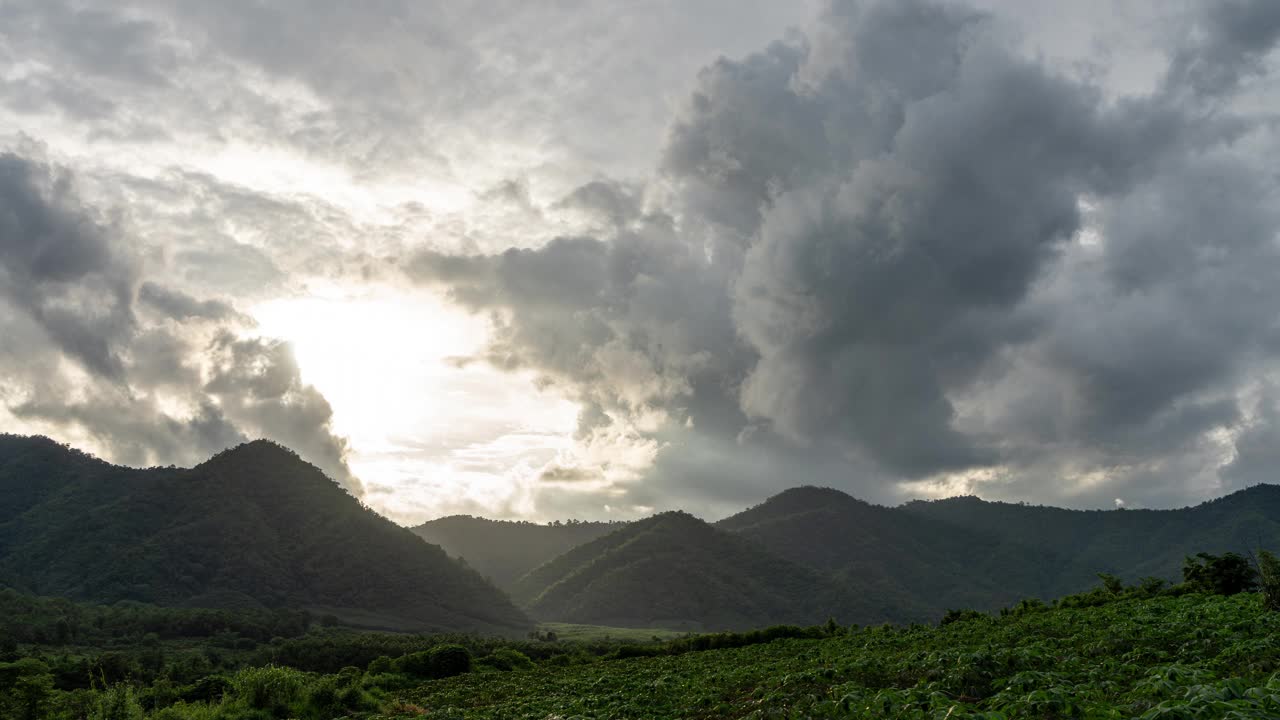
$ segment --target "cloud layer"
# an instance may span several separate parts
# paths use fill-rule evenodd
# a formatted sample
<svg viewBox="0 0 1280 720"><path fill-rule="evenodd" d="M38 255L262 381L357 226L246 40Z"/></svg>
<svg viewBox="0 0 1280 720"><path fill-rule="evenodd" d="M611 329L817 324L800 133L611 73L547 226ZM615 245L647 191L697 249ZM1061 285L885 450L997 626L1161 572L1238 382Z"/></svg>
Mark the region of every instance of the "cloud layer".
<svg viewBox="0 0 1280 720"><path fill-rule="evenodd" d="M723 59L704 70L690 103L674 123L642 213L612 213L614 228L590 237L560 237L536 249L466 257L420 252L407 266L414 279L447 287L458 302L501 318L487 359L502 366L533 368L569 388L585 405L581 433L619 426L665 443L648 484L624 490L646 500L661 485L712 498L725 484L778 485L818 478L882 499L909 492L967 490L1097 506L1117 496L1166 505L1237 486L1254 472L1259 436L1274 437L1267 379L1274 370L1277 253L1276 176L1263 160L1275 147L1271 116L1239 102L1239 94L1264 78L1279 29L1271 3L1208 4L1167 51L1167 70L1154 91L1115 97L1085 78L1017 53L990 16L954 5L837 2L826 8L815 33L782 41L740 60ZM606 208L621 204L598 187L582 188L565 202L590 196ZM744 468L733 457L757 454L768 459Z"/></svg>
<svg viewBox="0 0 1280 720"><path fill-rule="evenodd" d="M290 344L255 330L255 309L265 302L376 290L379 298L442 294L490 333L478 352L449 359L456 395L406 399L466 420L464 448L388 425L379 452L418 461L419 507L528 516L635 514L675 506L713 515L799 483L830 484L880 502L960 492L1090 507L1182 505L1273 477L1280 337L1280 202L1275 171L1279 10L1268 0L1076 6L1069 21L1029 36L1041 4L910 0L797 4L572 2L547 7L497 1L426 13L413 3L201 3L149 0L94 10L55 2L11 2L0 10L0 118L21 132L0 142L0 403L13 425L90 439L115 460L138 464L194 461L243 438L264 435L288 444L359 493L331 400L309 383ZM577 403L577 430L551 441L495 404L530 378L539 392ZM394 329L426 346L445 329L436 315ZM487 488L445 487L428 475L443 466ZM476 366L500 370L507 384L481 389L474 373Z"/></svg>

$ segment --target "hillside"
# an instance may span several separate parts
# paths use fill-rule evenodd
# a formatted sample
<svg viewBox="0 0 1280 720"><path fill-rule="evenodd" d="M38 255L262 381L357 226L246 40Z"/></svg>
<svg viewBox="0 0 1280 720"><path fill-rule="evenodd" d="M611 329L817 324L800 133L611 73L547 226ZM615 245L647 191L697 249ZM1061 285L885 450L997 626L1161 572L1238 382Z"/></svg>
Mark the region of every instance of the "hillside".
<svg viewBox="0 0 1280 720"><path fill-rule="evenodd" d="M129 600L159 604L210 607L297 607L336 615L352 624L401 629L518 632L528 627L527 618L497 589L420 538L366 508L318 470L284 448L264 441L241 445L191 469L163 468L140 470L109 465L46 439L0 435L0 583L24 592L100 602Z"/></svg>
<svg viewBox="0 0 1280 720"><path fill-rule="evenodd" d="M760 547L684 513L668 512L632 523L569 552L527 574L516 583L512 594L538 619L628 627L660 627L728 629L787 623L812 624L833 616L845 621L876 622L894 618L898 608L882 603L882 598L849 595L821 575L778 557Z"/></svg>
<svg viewBox="0 0 1280 720"><path fill-rule="evenodd" d="M747 646L551 668L533 673L471 674L425 684L404 694L404 700L418 707L447 707L459 718L623 717L628 718L947 718L1280 718L1280 648L1274 639L1280 630L1280 614L1265 612L1256 594L1230 597L1202 596L1122 599L1098 606L1040 609L950 623L941 627L869 628L820 639L786 639Z"/></svg>
<svg viewBox="0 0 1280 720"><path fill-rule="evenodd" d="M1168 579L1178 578L1184 557L1205 550L1246 552L1259 546L1280 548L1280 487L1258 486L1197 507L1178 510L1079 511L982 501L971 497L928 502L918 501L895 508L870 505L836 490L807 487L788 490L755 507L717 523L717 527L749 538L783 557L832 576L842 582L925 606L927 618L937 618L947 608L970 607L987 610L1008 605L1023 597L1048 598L1079 591L1096 584L1098 571L1112 573L1131 581L1152 575Z"/></svg>
<svg viewBox="0 0 1280 720"><path fill-rule="evenodd" d="M1001 547L1031 547L1042 553L1053 553L1056 571L1040 594L1047 597L1074 592L1094 582L1096 572L1109 572L1134 581L1144 576L1178 578L1184 557L1207 549L1215 552L1234 551L1245 555L1259 547L1280 549L1280 486L1260 484L1193 507L1171 510L1078 510L984 501L970 496L937 501L915 501L902 506L900 512L931 523L942 524L999 538Z"/></svg>
<svg viewBox="0 0 1280 720"><path fill-rule="evenodd" d="M463 515L434 519L411 529L429 542L441 546L450 556L459 557L499 587L510 591L518 579L530 571L579 545L589 542L618 528L618 524L602 522L574 522L542 525L526 522L500 521Z"/></svg>

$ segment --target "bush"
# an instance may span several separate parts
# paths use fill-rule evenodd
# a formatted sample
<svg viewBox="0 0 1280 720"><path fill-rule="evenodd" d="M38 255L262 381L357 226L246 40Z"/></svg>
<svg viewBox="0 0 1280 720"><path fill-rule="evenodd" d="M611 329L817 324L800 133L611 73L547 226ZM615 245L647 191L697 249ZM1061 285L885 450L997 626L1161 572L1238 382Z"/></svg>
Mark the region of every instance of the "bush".
<svg viewBox="0 0 1280 720"><path fill-rule="evenodd" d="M1114 575L1106 573L1097 573L1097 576L1102 580L1104 589L1108 592L1114 595L1119 595L1124 593L1125 589L1124 585L1121 579Z"/></svg>
<svg viewBox="0 0 1280 720"><path fill-rule="evenodd" d="M137 699L131 686L118 684L96 693L95 700L88 716L88 720L143 720L144 711Z"/></svg>
<svg viewBox="0 0 1280 720"><path fill-rule="evenodd" d="M310 689L307 700L307 715L318 720L329 720L356 712L376 709L376 701L360 686L364 674L357 668L349 667L342 669L337 675L326 675L315 681Z"/></svg>
<svg viewBox="0 0 1280 720"><path fill-rule="evenodd" d="M1183 573L1185 583L1194 591L1227 596L1256 589L1257 585L1257 573L1245 558L1233 552L1228 552L1221 556L1216 556L1206 553L1200 553L1194 557L1185 557Z"/></svg>
<svg viewBox="0 0 1280 720"><path fill-rule="evenodd" d="M434 676L440 678L449 677L469 672L472 666L472 656L469 650L461 645L451 644L438 645L429 651L431 668Z"/></svg>
<svg viewBox="0 0 1280 720"><path fill-rule="evenodd" d="M393 667L396 672L419 678L442 678L470 672L472 664L472 657L468 648L455 644L441 644L430 650L407 654L393 661Z"/></svg>
<svg viewBox="0 0 1280 720"><path fill-rule="evenodd" d="M236 673L231 680L235 699L250 709L267 711L275 717L283 718L292 717L301 698L305 684L305 677L302 672L289 668L272 666L257 668L247 668Z"/></svg>
<svg viewBox="0 0 1280 720"><path fill-rule="evenodd" d="M481 661L486 665L502 671L524 670L534 668L535 664L529 657L517 650L510 648L499 648Z"/></svg>
<svg viewBox="0 0 1280 720"><path fill-rule="evenodd" d="M418 678L432 678L431 651L418 651L420 652L409 653L395 659L392 663L394 672Z"/></svg>
<svg viewBox="0 0 1280 720"><path fill-rule="evenodd" d="M988 618L985 614L972 609L958 609L960 610L948 609L938 625L943 626L953 623Z"/></svg>

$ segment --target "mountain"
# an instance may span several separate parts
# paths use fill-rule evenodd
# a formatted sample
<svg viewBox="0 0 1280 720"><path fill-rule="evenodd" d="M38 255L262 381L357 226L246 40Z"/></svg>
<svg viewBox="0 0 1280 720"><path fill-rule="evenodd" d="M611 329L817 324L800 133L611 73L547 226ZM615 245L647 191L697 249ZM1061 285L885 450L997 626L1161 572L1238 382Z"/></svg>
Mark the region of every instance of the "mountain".
<svg viewBox="0 0 1280 720"><path fill-rule="evenodd" d="M884 606L877 598L852 596L820 574L783 559L740 537L720 530L684 512L668 512L632 523L579 547L530 572L516 583L512 593L535 617L546 620L630 627L660 627L716 630L745 628L776 624L815 624L833 616L845 622L855 616L864 620L882 621L892 618L895 608Z"/></svg>
<svg viewBox="0 0 1280 720"><path fill-rule="evenodd" d="M510 591L518 579L530 571L579 545L589 542L619 528L619 523L573 521L546 525L527 522L498 521L464 515L458 515L433 520L412 528L413 532L429 542L440 546L452 556L459 557L499 587Z"/></svg>
<svg viewBox="0 0 1280 720"><path fill-rule="evenodd" d="M855 591L899 598L909 615L935 620L945 609L967 607L988 610L1009 605L1024 597L1051 598L1096 586L1099 572L1112 573L1132 582L1146 576L1178 579L1184 556L1202 552L1247 552L1258 547L1280 548L1280 486L1257 486L1212 502L1181 510L1143 510L1083 511L983 501L973 497L913 502L894 508L871 505L832 489L805 487L785 491L761 504L717 523L717 527L755 541L782 557L826 574Z"/></svg>
<svg viewBox="0 0 1280 720"><path fill-rule="evenodd" d="M1280 485L1259 484L1193 507L1170 510L1119 509L1115 510L1078 510L985 501L970 496L934 501L914 501L901 507L902 514L998 538L1003 547L1030 547L1054 555L1055 571L1040 594L1051 597L1075 591L1096 582L1096 572L1108 572L1132 581L1147 576L1178 578L1185 556L1204 551L1215 553L1231 551L1247 555L1259 548L1280 549Z"/></svg>
<svg viewBox="0 0 1280 720"><path fill-rule="evenodd" d="M497 589L439 549L367 508L318 470L283 447L261 440L226 451L193 469L116 467L45 438L2 435L0 439L0 583L24 592L106 603L129 600L165 605L216 607L297 607L336 616L352 624L403 630L466 630L516 634L528 628L529 620Z"/></svg>
<svg viewBox="0 0 1280 720"><path fill-rule="evenodd" d="M901 610L898 616L913 620L933 620L950 607L1000 608L1030 595L1040 595L1057 562L1051 551L1008 543L979 527L961 528L904 513L899 509L872 505L831 488L800 487L785 491L766 502L717 523L717 527L746 537L787 559L826 574L855 592L891 598Z"/></svg>

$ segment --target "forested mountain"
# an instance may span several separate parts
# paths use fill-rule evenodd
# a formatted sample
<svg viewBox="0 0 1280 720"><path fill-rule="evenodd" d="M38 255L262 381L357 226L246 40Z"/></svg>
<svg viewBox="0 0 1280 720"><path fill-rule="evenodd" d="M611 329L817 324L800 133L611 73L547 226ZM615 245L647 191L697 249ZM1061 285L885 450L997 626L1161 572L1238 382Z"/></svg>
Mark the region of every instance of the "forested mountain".
<svg viewBox="0 0 1280 720"><path fill-rule="evenodd" d="M1177 578L1185 556L1203 551L1249 553L1259 548L1280 549L1280 485L1260 484L1193 507L1170 510L1119 509L1086 511L985 501L970 496L936 501L912 501L897 511L921 520L928 526L945 525L998 538L1001 548L1027 547L1047 556L1056 569L1038 594L1045 598L1078 591L1095 581L1097 572L1108 572L1133 581L1145 576Z"/></svg>
<svg viewBox="0 0 1280 720"><path fill-rule="evenodd" d="M667 512L630 524L571 551L529 573L516 583L513 594L538 619L621 626L732 629L786 623L813 624L832 616L844 621L883 621L901 617L901 609L882 597L850 593L820 574L787 561L757 545L682 512Z"/></svg>
<svg viewBox="0 0 1280 720"><path fill-rule="evenodd" d="M898 616L913 620L934 619L950 607L1000 607L1037 594L1053 574L1055 562L1049 554L1015 544L1002 543L1000 538L979 528L961 528L903 513L900 509L872 505L832 489L803 487L788 490L757 506L717 523L717 527L753 540L785 558L831 576L854 593L885 597L904 609Z"/></svg>
<svg viewBox="0 0 1280 720"><path fill-rule="evenodd" d="M913 502L894 508L870 505L833 489L805 487L788 490L755 507L719 522L716 526L754 540L783 557L832 576L862 592L882 593L925 608L927 617L937 618L946 608L970 607L990 610L1026 597L1049 598L1086 589L1097 582L1097 572L1109 572L1130 581L1151 575L1172 580L1178 578L1184 557L1201 551L1246 553L1259 547L1280 548L1280 487L1263 484L1193 508L1174 510L1141 510L1083 511L983 501L973 497Z"/></svg>
<svg viewBox="0 0 1280 720"><path fill-rule="evenodd" d="M159 604L210 607L295 607L335 615L353 624L402 629L519 632L528 628L528 619L497 589L429 543L365 507L316 468L282 447L262 440L227 450L195 468L132 469L110 465L44 438L0 435L0 583L25 592L101 602L132 600Z"/></svg>
<svg viewBox="0 0 1280 720"><path fill-rule="evenodd" d="M108 603L123 600L192 607L304 608L366 626L400 629L523 632L531 621L484 576L492 577L539 619L636 627L741 628L780 623L814 623L833 616L845 623L934 620L949 608L995 609L1028 597L1049 598L1087 589L1103 571L1133 582L1147 575L1176 580L1186 555L1280 548L1280 486L1260 485L1189 509L1082 511L956 498L886 507L865 503L836 490L808 487L791 489L712 526L685 513L668 512L635 523L534 525L458 516L404 530L364 506L315 468L280 446L259 440L225 452L193 469L116 467L47 439L0 435L0 583L24 592ZM439 542L467 563L460 563L422 537Z"/></svg>
<svg viewBox="0 0 1280 720"><path fill-rule="evenodd" d="M509 591L518 579L530 571L577 546L588 542L619 528L620 523L570 521L566 523L538 524L527 522L500 521L463 515L434 519L411 529L429 542L440 546L452 556L459 557L498 586Z"/></svg>

